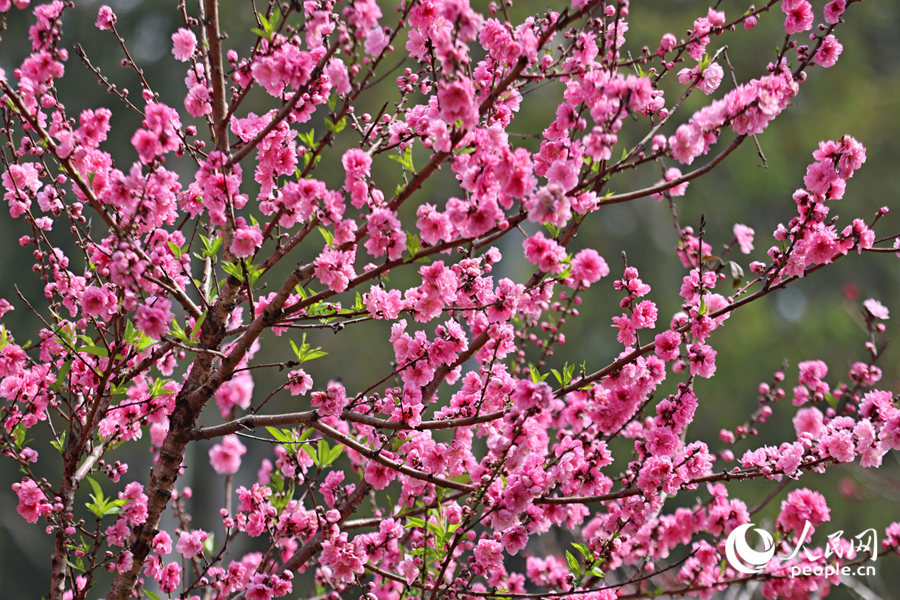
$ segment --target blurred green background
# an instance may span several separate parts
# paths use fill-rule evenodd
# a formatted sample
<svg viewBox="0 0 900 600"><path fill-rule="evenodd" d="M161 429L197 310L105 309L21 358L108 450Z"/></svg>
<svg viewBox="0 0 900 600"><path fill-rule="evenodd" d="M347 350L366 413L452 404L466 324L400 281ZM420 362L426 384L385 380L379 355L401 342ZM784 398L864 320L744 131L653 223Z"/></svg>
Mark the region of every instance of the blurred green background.
<svg viewBox="0 0 900 600"><path fill-rule="evenodd" d="M754 145L748 141L710 174L692 183L678 203L680 224L698 228L701 214L706 216L706 239L718 251L732 240L732 224L744 223L756 229L756 250L742 262L764 259L774 227L796 214L791 194L799 186L818 141L851 134L868 148L868 159L831 212L841 217L839 229L858 216L870 222L879 206L894 208L877 227L882 236L900 232L900 175L896 166L900 149L900 6L892 0L869 0L849 7L847 21L836 33L845 48L839 63L831 69L814 68L793 104L759 139L769 166L761 169ZM798 361L820 358L829 364L829 384L848 380L847 370L854 361L866 359L859 309L864 298L875 297L899 315L900 269L893 254L849 256L826 270L738 311L711 339L718 352L716 377L695 384L701 407L688 435L721 449L716 432L743 423L757 405L756 387L788 360L787 391L796 383ZM679 307L678 288L685 271L673 251L677 238L667 204L646 199L609 207L589 217L574 245L595 247L609 261L613 277L621 275L621 251L654 289L650 297L659 304L661 327ZM73 117L86 107L108 106L114 113L112 138L103 145L124 171L137 157L128 143L141 118L121 107L80 63L71 48L78 41L103 73L138 100L140 87L134 73L120 66L121 51L111 36L94 28L99 2L81 3L65 12L63 46L71 49L66 78L59 82L59 97ZM900 516L900 472L896 453L888 454L880 471L849 466L830 469L827 475L808 475L786 489L756 520L772 522L787 491L801 485L821 490L831 502L832 522L826 530L855 534L872 525L880 530ZM117 27L152 86L167 104L182 108L184 65L171 59L170 34L182 24L174 2L119 0L111 3L119 18ZM9 487L19 476L10 462L0 464L0 598L36 598L47 592L52 541L15 514L16 499ZM318 387L337 377L355 394L386 373L390 351L385 323L363 323L334 335L329 329L309 333L310 341L331 354L308 365ZM585 293L580 318L565 325L566 342L549 363L557 368L567 360L596 371L620 352L609 317L620 312L610 278ZM38 307L44 295L39 280L28 272L32 256L16 242L23 231L0 209L0 294L17 307L6 321L19 342L35 338L42 324L17 298L13 284ZM686 0L641 0L632 3L627 49L636 55L644 44L654 49L666 30L682 38L695 17L705 14L708 3ZM783 40L782 15L776 8L750 34L741 30L712 42L711 51L725 42L739 81L760 76ZM193 486L194 525L218 532L222 491L206 461L209 444L196 447L186 460L187 472L178 484ZM550 121L563 86L554 82L529 93L509 131L539 133ZM9 16L0 51L0 65L9 76L29 50L26 38L30 15L14 10ZM230 36L225 45L245 55L252 42L247 6L230 0L223 3L223 30ZM796 410L786 400L750 444L775 443L794 437L790 419ZM344 178L337 157L356 140L348 129L325 156L315 176L338 188ZM494 275L522 277L529 267L521 257L521 237L510 236L499 244L505 259ZM887 575L898 570L897 556L879 560L878 578L864 583L882 598L891 598L900 580ZM419 192L421 197L440 206L457 189L447 167ZM363 96L357 112L375 112L395 94L395 73ZM659 178L658 168L652 166L614 179L609 189L620 192L654 184ZM131 464L127 477L143 478L151 464L145 446L128 454L127 445L108 456ZM250 444L235 485L249 485L270 447ZM771 481L735 484L731 491L752 506L776 486ZM881 388L898 392L898 350L891 346L878 365L885 371ZM274 337L256 356L257 363L285 360L288 340ZM397 165L383 157L376 160L376 179L386 191L393 189ZM255 402L266 397L284 375L257 372ZM548 3L527 0L510 9L517 20L546 10ZM725 0L718 4L730 20L748 8L744 2ZM280 396L269 404L273 410L299 410L308 405ZM253 93L243 109L262 113L270 108L263 94ZM682 122L708 99L692 95L675 122ZM641 138L646 123L626 123L622 139ZM168 166L191 179L189 161L170 159ZM54 473L52 451L47 445L41 466L48 477ZM69 243L61 222L51 236L63 247ZM675 387L677 379L671 376L656 396L661 399ZM670 104L680 91L671 80L665 86ZM308 260L319 247L314 244L293 261ZM833 598L853 597L843 586L832 593ZM392 10L385 8L382 24L393 24ZM321 113L309 125L324 132ZM219 420L214 409L203 416L209 423ZM391 284L399 288L407 275L398 274ZM887 337L897 336L898 330L889 320ZM693 496L682 494L678 503L692 502ZM749 447L746 441L735 448L738 455ZM719 95L730 87L727 74ZM521 141L536 150L536 139ZM305 597L298 586L292 597ZM823 0L813 4L820 15ZM253 179L245 166L245 181Z"/></svg>

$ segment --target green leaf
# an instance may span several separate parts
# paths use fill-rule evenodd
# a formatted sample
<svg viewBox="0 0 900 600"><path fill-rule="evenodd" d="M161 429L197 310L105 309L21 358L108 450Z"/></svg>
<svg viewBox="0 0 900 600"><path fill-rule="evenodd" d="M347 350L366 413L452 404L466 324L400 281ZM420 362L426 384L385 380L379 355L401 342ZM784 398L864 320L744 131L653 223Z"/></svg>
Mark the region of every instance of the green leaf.
<svg viewBox="0 0 900 600"><path fill-rule="evenodd" d="M568 570L579 579L581 578L581 567L580 563L576 557L568 550L566 550L566 558L568 566Z"/></svg>
<svg viewBox="0 0 900 600"><path fill-rule="evenodd" d="M416 256L421 249L421 244L420 237L416 234L412 234L406 231L407 237L407 249L409 253L411 258Z"/></svg>
<svg viewBox="0 0 900 600"><path fill-rule="evenodd" d="M329 131L332 135L336 135L345 129L347 121L346 116L337 122L336 123L325 117L325 122L327 127Z"/></svg>
<svg viewBox="0 0 900 600"><path fill-rule="evenodd" d="M327 458L330 453L330 447L326 440L322 439L317 443L317 458L315 461L317 466L320 468L327 466Z"/></svg>
<svg viewBox="0 0 900 600"><path fill-rule="evenodd" d="M203 542L203 547L207 554L213 555L215 547L214 538L214 533L210 533L208 537Z"/></svg>
<svg viewBox="0 0 900 600"><path fill-rule="evenodd" d="M701 297L701 299L698 313L699 313L700 316L704 316L709 312L709 308L706 304L705 301L705 297Z"/></svg>
<svg viewBox="0 0 900 600"><path fill-rule="evenodd" d="M184 330L180 325L177 320L173 320L171 332L172 335L181 341L187 344L190 341L187 334Z"/></svg>
<svg viewBox="0 0 900 600"><path fill-rule="evenodd" d="M316 146L314 129L310 129L308 132L298 132L298 137L308 148L312 149Z"/></svg>
<svg viewBox="0 0 900 600"><path fill-rule="evenodd" d="M279 470L276 470L270 473L270 481L268 486L276 495L284 490L284 480L281 476Z"/></svg>
<svg viewBox="0 0 900 600"><path fill-rule="evenodd" d="M16 426L13 431L15 442L16 447L19 451L24 447L27 442L25 438L26 434L26 429L24 425L20 422Z"/></svg>
<svg viewBox="0 0 900 600"><path fill-rule="evenodd" d="M92 478L86 475L85 479L91 486L94 492L94 495L99 499L104 499L104 495L101 487L98 482L97 482Z"/></svg>
<svg viewBox="0 0 900 600"><path fill-rule="evenodd" d="M182 248L173 242L168 240L167 244L169 248L177 259L180 259L184 252Z"/></svg>
<svg viewBox="0 0 900 600"><path fill-rule="evenodd" d="M543 224L550 233L555 240L558 236L561 229L553 224L548 222Z"/></svg>
<svg viewBox="0 0 900 600"><path fill-rule="evenodd" d="M59 441L51 440L51 444L56 450L62 454L64 450L66 443L66 436L67 432L66 430L62 430L59 436Z"/></svg>
<svg viewBox="0 0 900 600"><path fill-rule="evenodd" d="M588 559L592 559L594 553L584 544L576 542L573 542L572 545L574 547L581 553L584 558Z"/></svg>
<svg viewBox="0 0 900 600"><path fill-rule="evenodd" d="M66 380L66 378L72 366L73 360L67 360L63 365L58 372L56 384L61 386ZM131 324L130 320L128 324Z"/></svg>
<svg viewBox="0 0 900 600"><path fill-rule="evenodd" d="M162 600L158 595L144 588L143 591L147 596L150 600Z"/></svg>
<svg viewBox="0 0 900 600"><path fill-rule="evenodd" d="M389 155L390 159L395 161L402 165L407 171L415 173L415 169L412 157L412 145L407 145L400 155Z"/></svg>
<svg viewBox="0 0 900 600"><path fill-rule="evenodd" d="M733 261L729 261L729 265L731 272L732 280L732 284L734 289L738 288L742 283L744 279L744 272L741 266L737 263Z"/></svg>
<svg viewBox="0 0 900 600"><path fill-rule="evenodd" d="M191 331L191 339L196 338L208 314L208 311L204 311L201 315L199 319L197 319L194 326Z"/></svg>
<svg viewBox="0 0 900 600"><path fill-rule="evenodd" d="M239 263L223 263L221 266L223 270L230 275L236 278L239 282L244 282L244 274L242 269Z"/></svg>
<svg viewBox="0 0 900 600"><path fill-rule="evenodd" d="M554 376L558 383L562 386L564 386L563 382L563 378L561 374L555 369L551 369L550 371Z"/></svg>
<svg viewBox="0 0 900 600"><path fill-rule="evenodd" d="M203 235L201 233L200 238L204 247L201 258L209 258L214 259L223 243L223 238L219 236L212 241Z"/></svg>
<svg viewBox="0 0 900 600"><path fill-rule="evenodd" d="M423 528L426 526L426 522L422 519L414 517L407 517L407 523L404 527L418 527Z"/></svg>
<svg viewBox="0 0 900 600"><path fill-rule="evenodd" d="M266 426L266 429L270 434L276 440L283 443L294 443L294 438L293 431L289 430L284 430L269 426Z"/></svg>
<svg viewBox="0 0 900 600"><path fill-rule="evenodd" d="M444 532L442 528L436 524L429 521L426 525L427 530L437 537L439 541L442 541L444 536Z"/></svg>
<svg viewBox="0 0 900 600"><path fill-rule="evenodd" d="M293 340L289 340L298 362L303 363L329 354L325 351L321 350L321 347L312 348L310 344L306 342L306 334L303 334L301 345L299 349Z"/></svg>
<svg viewBox="0 0 900 600"><path fill-rule="evenodd" d="M529 364L529 368L531 375L533 383L541 382L545 380L551 373L546 373L541 375L534 365Z"/></svg>
<svg viewBox="0 0 900 600"><path fill-rule="evenodd" d="M320 226L318 226L317 229L325 240L326 244L329 248L333 248L333 239L334 237L332 233Z"/></svg>
<svg viewBox="0 0 900 600"><path fill-rule="evenodd" d="M108 357L108 353L107 349L100 347L91 345L93 346L86 346L79 349L80 351L100 357Z"/></svg>
<svg viewBox="0 0 900 600"><path fill-rule="evenodd" d="M343 446L339 444L334 447L331 450L328 454L327 459L327 464L331 464L337 460L341 454L343 450Z"/></svg>

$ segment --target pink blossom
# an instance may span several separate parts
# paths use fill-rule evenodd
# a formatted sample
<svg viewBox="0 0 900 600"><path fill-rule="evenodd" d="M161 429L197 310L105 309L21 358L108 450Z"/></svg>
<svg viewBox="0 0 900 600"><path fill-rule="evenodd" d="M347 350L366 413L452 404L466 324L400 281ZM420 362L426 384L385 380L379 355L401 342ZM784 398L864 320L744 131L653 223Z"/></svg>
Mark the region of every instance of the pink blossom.
<svg viewBox="0 0 900 600"><path fill-rule="evenodd" d="M109 544L111 545L123 547L131 534L131 530L129 527L125 518L119 518L115 523L107 528L105 532Z"/></svg>
<svg viewBox="0 0 900 600"><path fill-rule="evenodd" d="M588 287L602 278L608 275L610 271L605 259L598 254L595 250L589 248L581 251L573 258L571 263L572 271L572 277L583 287Z"/></svg>
<svg viewBox="0 0 900 600"><path fill-rule="evenodd" d="M338 292L344 291L348 286L351 279L357 277L353 265L355 254L355 248L343 251L326 247L315 261L315 276L333 291Z"/></svg>
<svg viewBox="0 0 900 600"><path fill-rule="evenodd" d="M264 573L255 573L250 577L250 581L247 587L246 596L249 600L271 600L274 596L274 591L268 584L268 575Z"/></svg>
<svg viewBox="0 0 900 600"><path fill-rule="evenodd" d="M373 285L368 293L363 296L363 300L370 315L376 318L380 318L390 320L396 319L405 307L405 304L399 290L386 290L379 286Z"/></svg>
<svg viewBox="0 0 900 600"><path fill-rule="evenodd" d="M337 93L342 95L350 92L352 88L349 75L346 67L342 60L338 58L333 58L328 64L326 71L333 87Z"/></svg>
<svg viewBox="0 0 900 600"><path fill-rule="evenodd" d="M311 376L306 373L302 368L289 373L289 381L287 388L292 396L305 395L311 388L313 384L313 380Z"/></svg>
<svg viewBox="0 0 900 600"><path fill-rule="evenodd" d="M116 563L116 569L118 573L124 573L131 570L133 566L133 556L131 552L127 550L121 553Z"/></svg>
<svg viewBox="0 0 900 600"><path fill-rule="evenodd" d="M173 562L168 564L160 574L158 581L160 585L161 590L166 593L170 593L175 591L179 585L181 573L181 567L175 562Z"/></svg>
<svg viewBox="0 0 900 600"><path fill-rule="evenodd" d="M177 61L185 62L191 58L197 46L197 40L195 34L190 29L180 28L171 36L173 43L172 53Z"/></svg>
<svg viewBox="0 0 900 600"><path fill-rule="evenodd" d="M650 456L646 459L641 467L637 480L637 485L644 493L648 497L654 495L661 486L669 487L673 474L673 465L669 457Z"/></svg>
<svg viewBox="0 0 900 600"><path fill-rule="evenodd" d="M876 318L884 320L889 319L889 310L881 303L877 300L870 298L863 302L863 304L869 314Z"/></svg>
<svg viewBox="0 0 900 600"><path fill-rule="evenodd" d="M821 46L815 54L815 60L817 64L825 68L834 66L843 50L842 44L832 35L828 35L822 42Z"/></svg>
<svg viewBox="0 0 900 600"><path fill-rule="evenodd" d="M118 19L115 14L109 6L104 5L99 8L98 17L95 26L102 30L108 30L112 28Z"/></svg>
<svg viewBox="0 0 900 600"><path fill-rule="evenodd" d="M190 532L182 532L176 545L176 551L182 554L185 558L189 559L203 552L203 544L210 534L202 530L194 530Z"/></svg>
<svg viewBox="0 0 900 600"><path fill-rule="evenodd" d="M369 32L366 38L364 46L365 52L371 56L376 57L382 54L385 49L389 46L390 39L381 27L374 27Z"/></svg>
<svg viewBox="0 0 900 600"><path fill-rule="evenodd" d="M816 407L809 407L798 410L792 421L798 438L800 438L803 434L807 434L813 437L819 437L824 430L824 415Z"/></svg>
<svg viewBox="0 0 900 600"><path fill-rule="evenodd" d="M234 230L234 236L230 251L236 256L240 258L247 258L254 254L258 248L260 248L263 242L263 236L259 227L255 225L249 226L245 225Z"/></svg>
<svg viewBox="0 0 900 600"><path fill-rule="evenodd" d="M565 255L565 249L560 246L556 241L545 237L543 233L539 231L534 235L527 238L523 243L526 258L534 265L537 265L543 272L559 273L562 269L561 262Z"/></svg>
<svg viewBox="0 0 900 600"><path fill-rule="evenodd" d="M342 532L333 540L327 540L322 543L322 550L319 559L322 564L331 568L334 578L338 581L352 581L354 574L361 574L365 572L365 564L368 560L368 556L358 538L349 543L347 532Z"/></svg>
<svg viewBox="0 0 900 600"><path fill-rule="evenodd" d="M855 446L852 436L852 432L848 430L841 430L839 431L831 432L822 439L822 445L829 455L840 463L845 463L853 461L855 457Z"/></svg>
<svg viewBox="0 0 900 600"><path fill-rule="evenodd" d="M661 359L668 362L676 360L679 355L679 349L681 341L681 334L676 331L668 330L657 335L654 341L656 355Z"/></svg>
<svg viewBox="0 0 900 600"><path fill-rule="evenodd" d="M828 371L827 364L820 360L814 360L812 361L803 361L798 364L799 372L798 382L816 393L821 394L827 393L829 389L827 384L822 380L827 375Z"/></svg>
<svg viewBox="0 0 900 600"><path fill-rule="evenodd" d="M20 483L16 483L12 484L13 491L17 494L19 501L17 508L17 512L25 518L28 523L35 523L39 518L52 512L52 505L46 501L46 497L35 482L31 478L26 478Z"/></svg>
<svg viewBox="0 0 900 600"><path fill-rule="evenodd" d="M171 311L171 301L167 298L157 296L148 300L147 304L142 304L138 307L134 317L137 328L141 330L148 336L154 339L159 340L168 333L174 316Z"/></svg>
<svg viewBox="0 0 900 600"><path fill-rule="evenodd" d="M86 316L99 317L104 321L108 320L119 311L118 300L112 286L105 285L102 287L90 286L84 292L81 299L82 311Z"/></svg>
<svg viewBox="0 0 900 600"><path fill-rule="evenodd" d="M420 572L419 568L415 564L414 558L407 554L403 560L397 566L397 571L404 579L408 585L412 584L418 576Z"/></svg>
<svg viewBox="0 0 900 600"><path fill-rule="evenodd" d="M708 345L692 344L688 349L688 358L690 362L690 371L692 375L698 375L705 378L710 378L716 371L715 359L717 352Z"/></svg>
<svg viewBox="0 0 900 600"><path fill-rule="evenodd" d="M397 472L393 469L371 459L367 464L364 471L365 480L375 489L380 490L385 488L396 478ZM386 458L392 458L394 454L382 450L381 455Z"/></svg>
<svg viewBox="0 0 900 600"><path fill-rule="evenodd" d="M449 126L453 126L457 121L461 121L463 129L469 130L475 127L479 119L478 108L475 98L475 91L472 81L463 77L448 84L441 80L438 96L441 117Z"/></svg>
<svg viewBox="0 0 900 600"><path fill-rule="evenodd" d="M677 44L677 39L674 34L670 33L666 33L662 36L657 53L660 56L664 56L668 52L674 49Z"/></svg>
<svg viewBox="0 0 900 600"><path fill-rule="evenodd" d="M846 0L832 0L825 5L824 11L825 21L830 24L835 24L839 22L841 16L846 9Z"/></svg>
<svg viewBox="0 0 900 600"><path fill-rule="evenodd" d="M326 391L320 391L314 392L311 396L311 405L318 408L319 415L324 416L335 416L340 415L343 409L349 401L344 386L336 382L332 381L328 383Z"/></svg>
<svg viewBox="0 0 900 600"><path fill-rule="evenodd" d="M808 30L812 28L814 17L811 4L806 0L784 0L782 3L782 11L787 15L784 24L786 32L788 35Z"/></svg>
<svg viewBox="0 0 900 600"><path fill-rule="evenodd" d="M784 532L794 531L798 534L802 531L806 522L815 527L826 521L830 520L830 511L823 496L819 493L806 488L802 488L789 493L786 500L782 501L781 510L776 522L777 526Z"/></svg>
<svg viewBox="0 0 900 600"><path fill-rule="evenodd" d="M123 508L123 512L129 523L132 527L143 524L148 519L148 497L144 492L143 485L137 482L132 482L127 484L125 490L119 493L119 498L130 501Z"/></svg>
<svg viewBox="0 0 900 600"><path fill-rule="evenodd" d="M715 90L719 88L724 76L724 70L717 62L713 62L706 67L702 72L697 87L707 95L712 94Z"/></svg>
<svg viewBox="0 0 900 600"><path fill-rule="evenodd" d="M172 541L168 533L161 531L154 536L151 545L152 551L159 555L164 555L170 553L172 550Z"/></svg>
<svg viewBox="0 0 900 600"><path fill-rule="evenodd" d="M685 181L676 185L671 186L663 192L657 193L650 196L660 201L664 198L666 194L673 197L680 197L685 195L689 182ZM658 185L674 181L682 177L682 173L680 169L673 167L667 169L662 180L656 183Z"/></svg>
<svg viewBox="0 0 900 600"><path fill-rule="evenodd" d="M500 542L487 539L480 539L473 552L475 560L474 566L477 573L489 573L503 569L503 548Z"/></svg>
<svg viewBox="0 0 900 600"><path fill-rule="evenodd" d="M755 232L753 229L743 224L735 224L733 228L733 232L740 248L740 251L744 254L748 254L754 249L753 242Z"/></svg>
<svg viewBox="0 0 900 600"><path fill-rule="evenodd" d="M646 299L635 306L631 318L634 325L635 329L650 328L654 328L658 314L658 310L654 302Z"/></svg>
<svg viewBox="0 0 900 600"><path fill-rule="evenodd" d="M217 474L234 474L239 470L241 462L241 456L247 453L247 448L239 441L238 436L233 434L224 436L221 444L214 445L209 452L210 462Z"/></svg>
<svg viewBox="0 0 900 600"><path fill-rule="evenodd" d="M888 448L896 450L900 449L900 411L883 424L879 434L884 445Z"/></svg>
<svg viewBox="0 0 900 600"><path fill-rule="evenodd" d="M23 368L27 359L27 355L18 344L7 344L0 349L0 377L20 376Z"/></svg>

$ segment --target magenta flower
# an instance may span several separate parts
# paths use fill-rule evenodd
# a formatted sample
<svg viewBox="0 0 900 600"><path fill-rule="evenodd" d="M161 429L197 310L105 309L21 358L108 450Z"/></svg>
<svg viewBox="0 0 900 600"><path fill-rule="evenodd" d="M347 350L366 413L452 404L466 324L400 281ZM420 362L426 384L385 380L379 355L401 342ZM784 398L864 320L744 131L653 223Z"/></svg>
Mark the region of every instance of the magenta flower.
<svg viewBox="0 0 900 600"><path fill-rule="evenodd" d="M173 44L172 53L177 60L184 62L190 59L196 49L197 41L195 34L191 30L184 28L179 28L171 37Z"/></svg>
<svg viewBox="0 0 900 600"><path fill-rule="evenodd" d="M234 474L239 470L241 462L241 457L247 452L247 448L240 442L237 435L232 434L224 436L221 444L217 444L211 448L209 452L210 462L216 473L223 474Z"/></svg>
<svg viewBox="0 0 900 600"><path fill-rule="evenodd" d="M826 521L830 521L830 512L825 499L820 493L806 488L791 491L781 505L781 510L776 522L779 529L785 532L794 531L797 535L803 530L806 522L815 527Z"/></svg>
<svg viewBox="0 0 900 600"><path fill-rule="evenodd" d="M191 532L182 532L176 547L176 551L182 554L185 558L189 559L203 552L203 543L209 537L208 533L202 530L195 530Z"/></svg>
<svg viewBox="0 0 900 600"><path fill-rule="evenodd" d="M871 298L864 301L863 304L869 314L876 318L884 320L889 319L889 310L881 303L877 300Z"/></svg>
<svg viewBox="0 0 900 600"><path fill-rule="evenodd" d="M111 29L118 19L115 14L109 6L103 4L98 11L98 17L95 26L102 30L107 30Z"/></svg>
<svg viewBox="0 0 900 600"><path fill-rule="evenodd" d="M571 263L572 269L572 277L584 287L588 287L609 274L610 270L604 258L599 255L596 250L588 248L581 251L573 258Z"/></svg>
<svg viewBox="0 0 900 600"><path fill-rule="evenodd" d="M740 224L734 224L733 231L741 252L744 254L748 254L753 250L754 230L746 225Z"/></svg>

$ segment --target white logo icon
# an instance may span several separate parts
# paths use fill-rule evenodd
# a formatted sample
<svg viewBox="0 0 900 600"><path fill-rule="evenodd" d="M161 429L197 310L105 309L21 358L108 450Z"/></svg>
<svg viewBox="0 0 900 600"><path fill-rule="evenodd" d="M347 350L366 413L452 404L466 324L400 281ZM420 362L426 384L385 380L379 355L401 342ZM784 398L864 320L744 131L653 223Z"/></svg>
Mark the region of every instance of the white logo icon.
<svg viewBox="0 0 900 600"><path fill-rule="evenodd" d="M755 524L749 523L740 526L733 530L726 539L726 557L731 567L742 573L750 575L759 573L766 564L775 556L775 545L772 535L768 532L759 528L755 528L763 542L764 547L762 551L753 550L746 541L746 532Z"/></svg>

